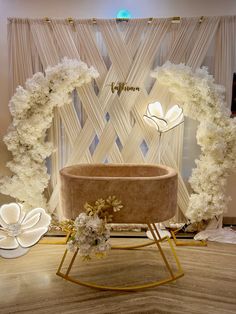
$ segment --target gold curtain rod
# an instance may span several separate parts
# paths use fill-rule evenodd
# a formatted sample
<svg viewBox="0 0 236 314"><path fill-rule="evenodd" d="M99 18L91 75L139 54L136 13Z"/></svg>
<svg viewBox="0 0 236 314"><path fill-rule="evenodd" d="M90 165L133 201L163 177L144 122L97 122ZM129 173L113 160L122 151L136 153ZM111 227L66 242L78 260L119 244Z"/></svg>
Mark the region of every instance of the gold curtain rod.
<svg viewBox="0 0 236 314"><path fill-rule="evenodd" d="M181 22L181 17L177 16L175 16L171 18L171 22L176 24ZM73 25L75 25L75 21L72 17L69 17L65 20L68 22ZM122 18L117 18L116 21L119 22L124 21L128 22L129 20L130 19ZM51 23L52 21L49 17L45 17L44 19L47 23ZM97 24L97 19L95 18L91 18L92 24ZM152 17L150 17L147 23L150 24L151 24L154 18ZM199 23L202 23L204 19L204 16L201 16L199 19Z"/></svg>
<svg viewBox="0 0 236 314"><path fill-rule="evenodd" d="M119 22L125 21L127 22L130 20L126 18L116 18L116 21ZM97 19L96 18L92 18L92 22L93 24L97 24ZM148 24L150 24L153 20L153 19L151 16L148 20Z"/></svg>
<svg viewBox="0 0 236 314"><path fill-rule="evenodd" d="M175 16L170 19L172 19L171 21L172 23L176 23L176 24L181 22L181 17L177 16ZM119 22L122 21L127 21L128 23L129 19L123 18L118 18L115 20ZM149 18L147 23L150 24L151 24L154 18L152 17ZM202 23L204 19L204 16L201 16L199 19L199 23ZM96 18L92 18L92 22L93 24L97 24L97 22Z"/></svg>

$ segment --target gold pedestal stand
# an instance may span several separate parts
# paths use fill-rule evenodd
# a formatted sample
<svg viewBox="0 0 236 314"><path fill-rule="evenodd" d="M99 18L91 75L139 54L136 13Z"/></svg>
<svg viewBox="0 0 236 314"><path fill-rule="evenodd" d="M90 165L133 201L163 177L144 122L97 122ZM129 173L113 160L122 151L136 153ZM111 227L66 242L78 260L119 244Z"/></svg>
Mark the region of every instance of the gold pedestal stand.
<svg viewBox="0 0 236 314"><path fill-rule="evenodd" d="M146 283L141 285L131 286L112 286L100 285L93 283L81 281L77 279L70 275L70 273L78 253L78 248L71 258L68 268L63 274L62 269L65 259L67 255L68 251L66 249L63 256L56 274L64 279L80 285L93 288L102 290L121 291L135 291L139 290L158 286L170 282L174 281L184 275L183 271L176 253L171 241L168 237L161 238L159 233L154 223L149 223L148 226L152 234L154 241L147 243L138 245L130 246L115 246L111 249L120 249L129 250L136 249L144 247L151 245L156 244L157 247L160 253L160 255L165 265L166 269L169 274L167 278L157 281ZM171 250L177 267L177 271L174 271L167 259L167 258L161 246L161 242L167 241L169 245Z"/></svg>

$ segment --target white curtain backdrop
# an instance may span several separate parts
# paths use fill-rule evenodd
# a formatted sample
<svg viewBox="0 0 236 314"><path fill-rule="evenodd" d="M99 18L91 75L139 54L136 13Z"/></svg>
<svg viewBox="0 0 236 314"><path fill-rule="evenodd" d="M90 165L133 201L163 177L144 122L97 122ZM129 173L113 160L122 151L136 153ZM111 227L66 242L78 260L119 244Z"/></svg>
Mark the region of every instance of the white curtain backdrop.
<svg viewBox="0 0 236 314"><path fill-rule="evenodd" d="M97 20L95 24L90 20L75 20L71 23L66 20L22 19L15 18L9 19L8 31L11 96L18 85L24 85L25 80L38 71L42 71L50 65L56 65L63 57L78 58L97 68L100 75L92 84L81 88L72 94L71 103L55 110L54 120L49 136L55 148L51 158L48 162L51 173L51 178L48 194L51 213L58 207L58 214L62 217L58 205L59 192L58 181L58 173L63 166L83 162L89 163L98 162L131 163L158 163L159 135L148 128L142 118L148 103L159 100L166 109L173 103L171 95L157 84L150 76L150 72L157 66L168 60L174 63L185 63L195 69L206 64L218 83L225 85L227 102L230 107L233 73L236 69L235 54L236 16L223 17L204 17L200 23L198 18L182 18L179 23L172 23L172 18L154 19L149 23L148 19L133 19L126 22L116 22L116 20ZM196 123L186 119L185 124L163 135L161 150L161 162L176 169L179 174L178 213L176 220L185 221L184 214L188 206L189 194L186 184L198 152L195 136ZM124 92L119 95L111 93L110 82L127 82L129 86L140 86L140 93Z"/></svg>

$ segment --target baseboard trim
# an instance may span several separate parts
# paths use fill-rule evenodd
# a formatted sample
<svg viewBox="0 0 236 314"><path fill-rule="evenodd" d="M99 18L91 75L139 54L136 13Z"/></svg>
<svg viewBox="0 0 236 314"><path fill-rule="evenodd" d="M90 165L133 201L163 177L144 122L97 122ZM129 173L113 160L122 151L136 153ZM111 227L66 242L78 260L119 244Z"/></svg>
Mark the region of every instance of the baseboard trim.
<svg viewBox="0 0 236 314"><path fill-rule="evenodd" d="M236 225L236 217L223 217L223 224L226 225Z"/></svg>

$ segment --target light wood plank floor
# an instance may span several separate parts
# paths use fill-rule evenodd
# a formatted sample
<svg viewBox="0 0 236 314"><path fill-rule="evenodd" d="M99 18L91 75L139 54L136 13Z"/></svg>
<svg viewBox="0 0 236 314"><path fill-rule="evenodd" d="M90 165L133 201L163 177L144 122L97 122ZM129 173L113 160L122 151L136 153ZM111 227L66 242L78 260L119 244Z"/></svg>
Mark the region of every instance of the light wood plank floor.
<svg viewBox="0 0 236 314"><path fill-rule="evenodd" d="M56 270L64 250L64 245L47 245L39 244L32 248L28 254L20 258L12 260L0 259L0 314L21 313L46 313L67 314L71 313L100 314L123 314L138 313L142 314L161 313L190 314L205 313L209 314L226 313L236 313L236 246L228 244L209 243L207 247L176 247L177 252L185 272L185 276L173 283L151 289L138 292L120 292L98 291L70 283L55 275ZM112 251L107 258L86 263L79 261L81 278L100 283L120 284L127 281L131 284L143 283L159 277L163 275L163 268L157 252L153 246L141 250L131 251ZM115 244L138 242L144 241L140 239L114 239ZM168 255L169 251L165 243L164 247Z"/></svg>

